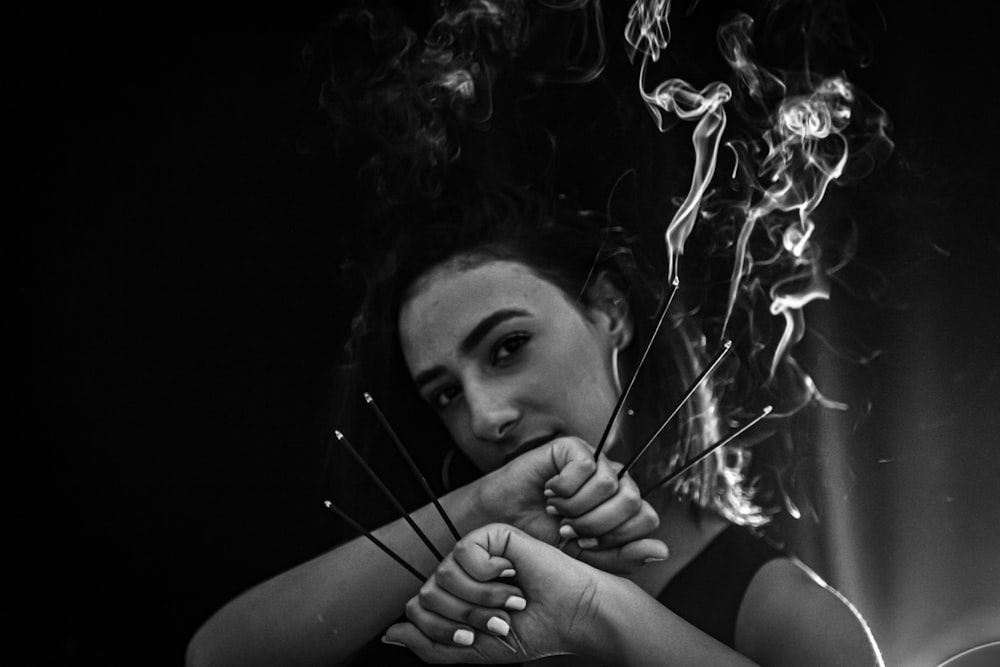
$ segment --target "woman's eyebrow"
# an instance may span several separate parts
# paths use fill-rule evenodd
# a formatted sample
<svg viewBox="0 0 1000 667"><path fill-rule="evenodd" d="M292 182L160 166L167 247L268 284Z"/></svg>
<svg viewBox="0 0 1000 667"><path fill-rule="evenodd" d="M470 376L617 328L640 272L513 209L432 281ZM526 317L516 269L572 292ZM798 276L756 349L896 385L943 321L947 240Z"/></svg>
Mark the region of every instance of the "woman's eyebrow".
<svg viewBox="0 0 1000 667"><path fill-rule="evenodd" d="M490 332L494 328L503 322L518 317L528 316L532 313L526 310L515 308L507 308L495 311L476 324L460 343L459 350L462 355L468 355L475 349ZM419 389L446 373L439 365L416 373L414 381Z"/></svg>
<svg viewBox="0 0 1000 667"><path fill-rule="evenodd" d="M466 355L470 354L489 333L494 328L503 322L513 318L531 315L527 310L512 308L497 310L481 320L465 337L459 345L459 350L461 354Z"/></svg>

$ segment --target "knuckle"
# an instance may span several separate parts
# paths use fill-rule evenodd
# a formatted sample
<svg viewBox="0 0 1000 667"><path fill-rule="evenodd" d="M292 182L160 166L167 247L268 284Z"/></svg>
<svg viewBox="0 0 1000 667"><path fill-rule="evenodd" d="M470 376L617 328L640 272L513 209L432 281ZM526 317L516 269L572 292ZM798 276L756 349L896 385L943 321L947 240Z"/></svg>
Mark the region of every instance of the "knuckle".
<svg viewBox="0 0 1000 667"><path fill-rule="evenodd" d="M595 478L596 489L601 493L609 496L615 493L618 487L618 481L616 475L608 468L604 468Z"/></svg>
<svg viewBox="0 0 1000 667"><path fill-rule="evenodd" d="M458 580L458 575L456 569L453 567L440 567L435 574L435 580L438 586L445 590L451 590L456 584Z"/></svg>
<svg viewBox="0 0 1000 667"><path fill-rule="evenodd" d="M405 614L408 620L415 622L420 607L420 603L418 597L414 596L407 601L404 608Z"/></svg>
<svg viewBox="0 0 1000 667"><path fill-rule="evenodd" d="M431 607L436 596L435 590L429 585L425 584L419 591L415 598L420 604L420 605L428 608Z"/></svg>
<svg viewBox="0 0 1000 667"><path fill-rule="evenodd" d="M520 595L520 592L516 592L509 590L496 588L489 591L480 602L484 606L492 608L503 608L508 598L512 595Z"/></svg>
<svg viewBox="0 0 1000 667"><path fill-rule="evenodd" d="M624 508L628 516L632 516L638 514L645 509L644 505L646 505L642 498L635 494L630 493L626 493L623 498Z"/></svg>
<svg viewBox="0 0 1000 667"><path fill-rule="evenodd" d="M659 527L660 523L660 516L648 503L644 503L644 516L648 525L650 526L650 529L655 529Z"/></svg>

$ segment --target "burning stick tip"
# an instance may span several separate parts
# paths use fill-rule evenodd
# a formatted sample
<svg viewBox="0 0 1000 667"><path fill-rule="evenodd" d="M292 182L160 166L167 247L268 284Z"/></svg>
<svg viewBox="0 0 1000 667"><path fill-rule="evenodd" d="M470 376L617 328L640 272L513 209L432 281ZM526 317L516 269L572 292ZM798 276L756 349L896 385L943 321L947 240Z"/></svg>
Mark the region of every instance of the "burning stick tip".
<svg viewBox="0 0 1000 667"><path fill-rule="evenodd" d="M374 402L372 397L371 396L368 392L363 392L363 396L366 402L370 404Z"/></svg>
<svg viewBox="0 0 1000 667"><path fill-rule="evenodd" d="M728 340L723 344L723 348L727 350L731 348L733 344L732 340Z"/></svg>
<svg viewBox="0 0 1000 667"><path fill-rule="evenodd" d="M762 409L763 416L765 416L769 414L773 411L773 406L769 405Z"/></svg>
<svg viewBox="0 0 1000 667"><path fill-rule="evenodd" d="M324 506L329 509L332 507L332 502L328 500L324 500Z"/></svg>
<svg viewBox="0 0 1000 667"><path fill-rule="evenodd" d="M344 440L345 438L343 434L338 430L334 430L335 437L339 440Z"/></svg>
<svg viewBox="0 0 1000 667"><path fill-rule="evenodd" d="M671 281L671 285L675 288L679 286L679 277L675 276Z"/></svg>

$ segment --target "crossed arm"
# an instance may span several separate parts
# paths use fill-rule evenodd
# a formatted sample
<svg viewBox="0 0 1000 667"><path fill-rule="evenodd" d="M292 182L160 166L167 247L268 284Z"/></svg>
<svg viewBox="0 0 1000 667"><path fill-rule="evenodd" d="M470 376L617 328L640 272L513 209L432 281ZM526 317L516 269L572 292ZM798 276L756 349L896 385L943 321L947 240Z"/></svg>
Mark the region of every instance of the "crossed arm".
<svg viewBox="0 0 1000 667"><path fill-rule="evenodd" d="M357 538L254 587L219 609L197 632L188 645L187 666L194 667L232 665L330 665L346 663L362 646L383 633L422 586L413 576L364 538ZM561 438L522 455L504 467L438 499L463 535L495 521L517 527L546 545L558 543L569 525L579 537L599 538L602 549L581 551L580 558L610 572L625 572L639 567L649 557L666 557L666 547L661 541L642 539L659 525L657 513L639 497L639 492L630 478L617 479L615 464L602 457L595 463L592 448L576 438ZM375 536L421 572L432 573L439 563L402 518L374 531ZM430 504L410 514L443 554L452 550L455 540ZM562 495L573 500L575 519L560 518L545 510Z"/></svg>
<svg viewBox="0 0 1000 667"><path fill-rule="evenodd" d="M765 565L750 585L739 614L735 651L691 626L630 581L590 567L512 527L498 524L485 527L465 536L406 607L408 621L390 627L385 640L407 647L428 663L517 663L565 653L581 656L605 665L652 666L666 665L881 666L881 657L862 619L844 599L795 561L780 558ZM527 601L524 610L511 612L489 607L495 588L517 584ZM516 635L524 651L514 655L499 639ZM463 628L472 642L463 646L455 643L455 628ZM512 570L516 573L511 579L498 580L499 573ZM503 624L489 623L499 617Z"/></svg>
<svg viewBox="0 0 1000 667"><path fill-rule="evenodd" d="M775 560L764 567L751 583L739 614L735 652L686 623L633 583L617 575L639 569L646 560L666 557L664 543L644 538L658 525L658 518L627 476L618 482L615 465L603 459L594 464L592 450L579 440L563 438L522 456L501 469L439 499L465 537L457 544L430 504L411 514L446 557L440 565L402 519L374 531L378 538L422 572L433 573L423 584L364 538L356 539L256 586L223 607L199 629L188 647L188 667L227 665L328 665L345 663L368 642L382 634L431 662L520 662L552 655L575 654L607 664L640 665L882 665L870 633L848 602L793 560ZM566 525L577 535L597 541L599 549L574 549L575 559L552 546L566 537ZM512 629L527 652L512 653L500 640L505 626ZM456 631L462 629L473 639L471 645L456 644ZM408 622L387 628L405 608Z"/></svg>

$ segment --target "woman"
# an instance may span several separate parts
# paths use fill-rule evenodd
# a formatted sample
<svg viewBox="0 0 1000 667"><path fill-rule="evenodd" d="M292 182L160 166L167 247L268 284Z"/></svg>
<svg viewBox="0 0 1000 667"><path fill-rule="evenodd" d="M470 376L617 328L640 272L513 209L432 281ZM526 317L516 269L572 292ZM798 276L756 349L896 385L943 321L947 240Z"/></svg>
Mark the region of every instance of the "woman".
<svg viewBox="0 0 1000 667"><path fill-rule="evenodd" d="M615 475L666 415L714 350L695 331L696 316L676 314L656 339L650 365L638 377L633 401L597 463L592 456L621 390L652 333L658 295L649 288L633 252L595 218L543 210L521 195L482 193L457 207L436 206L425 223L408 225L371 293L365 312L386 316L391 331L364 321L369 329L391 337L422 400L438 414L453 442L484 475L444 495L440 501L465 537L456 545L430 504L412 514L446 556L439 565L402 519L384 526L374 534L422 572L434 572L423 585L361 537L256 587L217 612L191 641L188 664L341 664L363 655L364 644L383 636L383 660L399 665L409 650L432 662L518 662L569 655L604 664L864 665L881 661L870 635L854 609L801 565L737 527L762 523L762 515L742 487L740 447L709 459L675 483L642 498L639 490L720 436L721 390L700 392L633 470L641 482ZM734 572L741 576L719 588L713 578Z"/></svg>
<svg viewBox="0 0 1000 667"><path fill-rule="evenodd" d="M428 578L421 582L362 536L245 592L214 615L191 640L187 663L195 665L402 663L415 657L432 662L498 662L561 661L576 664L880 665L877 648L861 617L801 564L749 532L768 518L744 478L750 462L748 440L717 452L670 484L653 489L659 480L777 400L775 413L791 413L813 394L791 358L775 351L777 337L760 331L760 281L729 294L736 231L722 223L694 226L676 270L682 282L661 330L657 319L668 294L661 226L629 232L557 197L552 155L571 162L581 136L617 143L649 137L624 131L630 120L619 93L604 85L586 86L605 66L603 42L591 67L549 53L587 54L575 37L602 33L599 3L539 3L537 10L554 29L529 20L520 3L441 3L454 11L434 23L420 49L413 34L383 22L367 7L340 23L360 29L364 47L347 38L334 41L349 52L324 89L323 102L339 132L334 145L362 161L362 181L375 195L373 225L387 233L372 249L367 294L351 337L352 373L340 386L345 396L338 425L351 436L365 430L351 420L363 390L384 400L404 441L423 453L449 440L459 453L444 455L444 475L454 487L439 499L463 537L457 542L429 503L411 514L445 558L439 563L402 518L385 524L373 534ZM816 244L807 236L790 244L769 228L764 266L774 285L800 276ZM733 350L621 479L617 471L637 454L723 346L722 331L733 337ZM647 359L599 457L594 457L619 397L643 357ZM363 492L355 467L340 466L339 492L350 499ZM601 131L571 135L573 115ZM652 164L655 198L662 196L662 164ZM421 415L435 414L444 433L422 426ZM540 93L545 80L559 81L551 99ZM584 17L567 32L564 10ZM370 53L379 61L366 70L355 61ZM471 475L454 470L451 461L471 463ZM550 62L567 71L553 78ZM406 409L419 396L423 409Z"/></svg>

